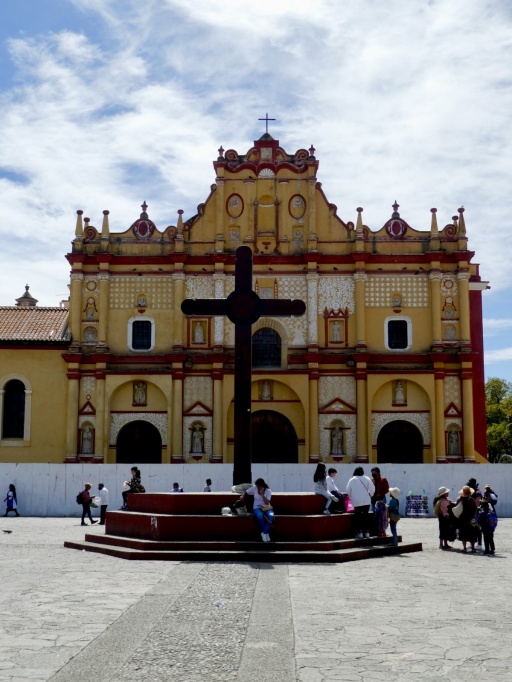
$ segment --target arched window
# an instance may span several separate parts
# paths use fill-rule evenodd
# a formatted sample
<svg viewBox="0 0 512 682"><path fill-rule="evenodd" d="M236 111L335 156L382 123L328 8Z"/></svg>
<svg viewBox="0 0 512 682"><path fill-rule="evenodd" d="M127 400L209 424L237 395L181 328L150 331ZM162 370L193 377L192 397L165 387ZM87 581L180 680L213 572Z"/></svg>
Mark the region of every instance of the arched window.
<svg viewBox="0 0 512 682"><path fill-rule="evenodd" d="M281 338L277 332L269 328L263 328L254 333L252 340L252 363L253 367L268 368L281 368Z"/></svg>
<svg viewBox="0 0 512 682"><path fill-rule="evenodd" d="M18 438L23 439L24 435L25 417L25 387L22 381L16 379L8 381L4 388L2 424L2 438Z"/></svg>

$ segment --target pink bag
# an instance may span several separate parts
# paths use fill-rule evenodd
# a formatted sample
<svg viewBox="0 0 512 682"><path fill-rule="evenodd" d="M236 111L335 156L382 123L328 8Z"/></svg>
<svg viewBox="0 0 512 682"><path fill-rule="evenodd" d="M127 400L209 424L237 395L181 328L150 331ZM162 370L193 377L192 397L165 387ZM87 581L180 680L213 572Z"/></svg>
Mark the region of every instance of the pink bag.
<svg viewBox="0 0 512 682"><path fill-rule="evenodd" d="M345 496L345 511L348 512L354 512L354 507L350 498L346 495Z"/></svg>

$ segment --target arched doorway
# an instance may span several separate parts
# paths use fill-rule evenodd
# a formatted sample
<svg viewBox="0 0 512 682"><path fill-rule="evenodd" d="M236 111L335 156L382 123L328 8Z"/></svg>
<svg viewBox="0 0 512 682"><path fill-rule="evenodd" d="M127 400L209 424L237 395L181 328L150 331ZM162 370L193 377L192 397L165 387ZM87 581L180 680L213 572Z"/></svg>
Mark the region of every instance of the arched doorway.
<svg viewBox="0 0 512 682"><path fill-rule="evenodd" d="M128 423L119 432L116 445L116 463L162 463L162 442L160 434L157 428L152 424L148 422L140 420L136 420Z"/></svg>
<svg viewBox="0 0 512 682"><path fill-rule="evenodd" d="M420 432L416 426L409 422L404 420L397 420L389 423L384 426L379 433L377 441L377 459L378 463L397 463L401 464L414 463L423 463L423 440Z"/></svg>
<svg viewBox="0 0 512 682"><path fill-rule="evenodd" d="M298 463L298 440L294 427L288 418L281 414L270 410L260 410L252 413L252 461L256 463Z"/></svg>

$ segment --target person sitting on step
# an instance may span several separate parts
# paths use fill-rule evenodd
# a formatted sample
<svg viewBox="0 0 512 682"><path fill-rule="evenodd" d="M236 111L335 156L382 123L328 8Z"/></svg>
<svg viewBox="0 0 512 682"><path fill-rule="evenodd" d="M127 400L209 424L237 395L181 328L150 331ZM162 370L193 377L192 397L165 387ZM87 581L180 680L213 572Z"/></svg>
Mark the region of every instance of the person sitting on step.
<svg viewBox="0 0 512 682"><path fill-rule="evenodd" d="M244 503L246 495L250 495L254 497L253 509L253 513L259 523L261 530L261 535L263 542L269 542L271 539L269 535L269 531L274 521L274 513L270 501L272 493L268 485L262 478L258 478L253 486L247 489L242 495L240 499Z"/></svg>
<svg viewBox="0 0 512 682"><path fill-rule="evenodd" d="M315 471L313 479L314 481L314 493L326 498L326 502L323 514L330 515L329 507L335 498L331 494L328 490L326 478L327 478L327 472L325 464L319 463Z"/></svg>

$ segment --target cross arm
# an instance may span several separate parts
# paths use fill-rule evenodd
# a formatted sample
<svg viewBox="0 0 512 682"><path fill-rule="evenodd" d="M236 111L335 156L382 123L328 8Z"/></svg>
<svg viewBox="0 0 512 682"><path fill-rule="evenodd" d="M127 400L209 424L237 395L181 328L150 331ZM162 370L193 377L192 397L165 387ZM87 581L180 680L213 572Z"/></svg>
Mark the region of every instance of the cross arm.
<svg viewBox="0 0 512 682"><path fill-rule="evenodd" d="M181 310L186 315L194 315L219 316L226 315L228 311L227 303L225 299L186 299L181 304Z"/></svg>
<svg viewBox="0 0 512 682"><path fill-rule="evenodd" d="M271 299L261 299L261 309L260 314L267 316L301 316L305 313L306 307L305 303L301 300Z"/></svg>

